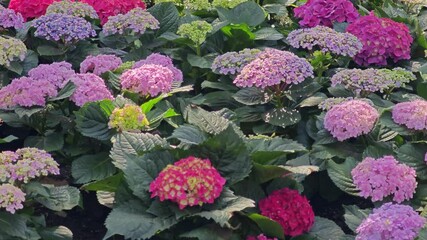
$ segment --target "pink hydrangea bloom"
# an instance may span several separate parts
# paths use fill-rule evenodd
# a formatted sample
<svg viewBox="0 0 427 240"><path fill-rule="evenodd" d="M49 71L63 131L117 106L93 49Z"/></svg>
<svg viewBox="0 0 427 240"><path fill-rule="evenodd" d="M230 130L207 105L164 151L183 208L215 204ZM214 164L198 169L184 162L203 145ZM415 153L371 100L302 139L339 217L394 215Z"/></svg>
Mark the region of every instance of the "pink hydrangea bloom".
<svg viewBox="0 0 427 240"><path fill-rule="evenodd" d="M361 40L363 44L363 48L361 52L354 57L355 62L360 65L366 66L371 65L378 65L383 66L387 65L387 59L391 59L395 62L404 59L410 59L411 46L413 39L408 28L405 24L396 22L390 19L376 17L372 11L370 15L361 17L347 27L347 32L351 33Z"/></svg>
<svg viewBox="0 0 427 240"><path fill-rule="evenodd" d="M308 0L307 3L301 6L294 9L295 17L302 19L299 24L304 27L314 27L318 25L322 25L332 27L335 22L341 23L342 22L352 22L356 20L359 16L358 11L350 0Z"/></svg>
<svg viewBox="0 0 427 240"><path fill-rule="evenodd" d="M96 56L88 56L80 65L80 73L82 73L93 72L94 74L99 76L108 71L111 71L117 68L123 63L121 59L118 57L114 55L98 55Z"/></svg>
<svg viewBox="0 0 427 240"><path fill-rule="evenodd" d="M354 183L359 190L361 196L366 198L371 197L373 201L381 201L388 196L393 195L393 200L399 203L412 198L417 186L416 173L414 169L404 164L399 164L397 160L392 156L384 156L384 157L376 159L369 157L366 158L355 167L351 172Z"/></svg>
<svg viewBox="0 0 427 240"><path fill-rule="evenodd" d="M245 239L248 240L279 240L276 238L269 238L263 234L261 234L257 236L249 236Z"/></svg>
<svg viewBox="0 0 427 240"><path fill-rule="evenodd" d="M424 161L427 165L427 152L424 157Z"/></svg>
<svg viewBox="0 0 427 240"><path fill-rule="evenodd" d="M166 67L170 70L171 70L174 76L174 81L181 82L183 81L183 75L181 71L173 65L172 59L169 57L161 54L155 53L154 53L150 55L145 59L137 62L133 65L133 68L138 68L146 64L153 64L160 65L164 67Z"/></svg>
<svg viewBox="0 0 427 240"><path fill-rule="evenodd" d="M77 106L83 106L86 102L92 102L107 99L113 100L113 96L107 87L103 79L96 75L91 73L86 73L84 74L76 74L69 79L76 85L76 90L70 98L70 100L74 102Z"/></svg>
<svg viewBox="0 0 427 240"><path fill-rule="evenodd" d="M28 19L40 17L46 13L46 10L51 3L61 0L10 0L8 8L12 9L16 12L21 13L24 19L25 20L29 20Z"/></svg>
<svg viewBox="0 0 427 240"><path fill-rule="evenodd" d="M379 113L376 109L366 102L361 100L349 100L333 106L326 114L324 121L324 127L336 138L340 141L342 141L365 134L369 133L373 128L376 122L379 117Z"/></svg>
<svg viewBox="0 0 427 240"><path fill-rule="evenodd" d="M427 130L427 101L423 100L413 100L415 101L405 102L399 103L394 106L392 112L392 118L395 123L405 125L407 128L417 130Z"/></svg>
<svg viewBox="0 0 427 240"><path fill-rule="evenodd" d="M138 68L128 70L122 74L121 79L121 84L123 88L130 91L138 93L145 96L148 95L154 97L162 93L167 93L171 90L172 84L174 80L174 75L172 71L168 68L160 65L150 64L145 64Z"/></svg>
<svg viewBox="0 0 427 240"><path fill-rule="evenodd" d="M10 184L1 184L0 187L0 208L4 208L9 212L13 214L18 210L23 208L23 203L25 200L25 193L20 189Z"/></svg>
<svg viewBox="0 0 427 240"><path fill-rule="evenodd" d="M4 7L0 5L0 28L12 28L19 29L23 28L24 24L24 20L21 14L20 13L16 13L14 10L5 8Z"/></svg>
<svg viewBox="0 0 427 240"><path fill-rule="evenodd" d="M58 88L62 88L68 82L69 78L75 74L75 72L72 68L72 65L67 62L63 61L61 62L57 62L50 64L41 64L35 68L31 69L28 74L31 79L38 80L44 80L49 82L54 85Z"/></svg>
<svg viewBox="0 0 427 240"><path fill-rule="evenodd" d="M146 8L144 1L140 0L125 0L127 1L119 0L101 0L103 1L95 0L82 0L82 2L86 3L92 6L96 11L101 21L101 25L107 22L110 16L114 16L120 14L124 14L137 7L144 9Z"/></svg>
<svg viewBox="0 0 427 240"><path fill-rule="evenodd" d="M201 206L206 203L213 203L215 199L219 197L226 181L212 165L208 159L201 159L191 156L190 157L182 159L174 163L174 165L169 165L164 169L160 173L154 181L150 185L149 191L151 192L151 198L159 197L160 201L169 200L178 204L180 209L182 209L188 206Z"/></svg>

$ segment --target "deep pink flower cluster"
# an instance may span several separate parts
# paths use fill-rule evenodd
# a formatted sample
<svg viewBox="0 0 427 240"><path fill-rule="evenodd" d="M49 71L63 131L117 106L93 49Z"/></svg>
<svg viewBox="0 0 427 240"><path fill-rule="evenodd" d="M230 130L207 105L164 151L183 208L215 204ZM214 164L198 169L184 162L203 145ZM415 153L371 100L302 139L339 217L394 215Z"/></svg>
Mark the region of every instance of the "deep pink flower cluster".
<svg viewBox="0 0 427 240"><path fill-rule="evenodd" d="M150 185L151 198L159 197L160 201L169 200L178 204L180 209L182 209L188 206L201 206L206 203L213 203L215 199L219 197L226 181L212 165L208 159L202 159L191 156L180 160L162 170L155 180Z"/></svg>
<svg viewBox="0 0 427 240"><path fill-rule="evenodd" d="M364 101L360 100L349 100L333 106L326 114L324 121L324 127L336 138L340 141L342 141L365 134L369 133L373 128L376 122L379 117L378 111L368 103Z"/></svg>
<svg viewBox="0 0 427 240"><path fill-rule="evenodd" d="M7 9L0 5L0 28L12 28L19 29L23 28L24 24L24 20L21 14L20 13L16 13L15 11L11 9Z"/></svg>
<svg viewBox="0 0 427 240"><path fill-rule="evenodd" d="M288 85L301 83L303 81L307 78L313 76L313 68L306 59L300 58L291 52L268 48L259 54L256 59L251 62L244 67L241 72L235 79L233 83L239 87L257 87L264 88L284 83Z"/></svg>
<svg viewBox="0 0 427 240"><path fill-rule="evenodd" d="M174 80L174 75L172 71L166 67L160 65L152 64L145 64L138 68L128 70L122 74L121 79L121 84L124 89L129 91L138 93L145 96L149 95L153 97L157 96L162 93L167 93L171 90L172 84Z"/></svg>
<svg viewBox="0 0 427 240"><path fill-rule="evenodd" d="M260 200L259 207L261 214L272 219L273 220L278 222L283 228L286 235L293 236L298 236L305 232L309 231L314 223L314 213L312 208L306 197L300 195L298 191L286 188L275 191L265 199Z"/></svg>
<svg viewBox="0 0 427 240"><path fill-rule="evenodd" d="M163 55L158 53L151 53L146 59L136 62L133 66L133 68L138 68L146 64L153 64L160 65L167 68L172 71L172 72L174 76L174 81L181 82L183 81L183 76L182 71L175 67L171 58L168 56Z"/></svg>
<svg viewBox="0 0 427 240"><path fill-rule="evenodd" d="M427 130L427 101L423 100L413 100L415 101L405 102L399 103L394 106L392 112L392 118L395 123L405 125L407 128L417 130Z"/></svg>
<svg viewBox="0 0 427 240"><path fill-rule="evenodd" d="M112 94L107 87L103 79L96 75L91 73L87 73L83 74L76 74L71 77L70 80L72 82L76 85L76 89L70 99L72 101L78 106L83 106L85 103L90 102L98 101L108 99L112 100L114 98Z"/></svg>
<svg viewBox="0 0 427 240"><path fill-rule="evenodd" d="M123 62L120 58L114 55L98 55L96 56L88 56L80 65L80 73L82 73L93 72L94 74L99 76L108 71L110 71L114 70L120 66Z"/></svg>
<svg viewBox="0 0 427 240"><path fill-rule="evenodd" d="M357 233L356 240L415 240L420 231L426 223L426 219L421 216L409 206L389 203L386 203L380 207L373 210L373 211L359 226L356 231Z"/></svg>
<svg viewBox="0 0 427 240"><path fill-rule="evenodd" d="M361 52L354 57L355 62L360 65L366 66L371 65L381 65L379 66L387 65L387 59L389 58L396 62L403 59L410 59L410 49L413 41L408 28L405 24L396 22L390 19L376 17L372 11L369 15L361 17L356 21L350 24L347 28L347 32L351 33L357 37L363 44L363 48Z"/></svg>
<svg viewBox="0 0 427 240"><path fill-rule="evenodd" d="M392 156L384 156L384 157L376 159L369 157L366 158L355 167L351 172L354 183L359 190L361 196L366 198L371 197L373 201L382 201L386 196L394 195L393 200L399 203L412 198L417 186L416 175L415 170L405 164L401 164Z"/></svg>
<svg viewBox="0 0 427 240"><path fill-rule="evenodd" d="M302 19L299 24L304 27L314 27L318 25L322 25L332 27L335 22L341 23L342 22L352 22L356 20L359 16L358 11L350 0L308 0L306 4L296 8L294 10L295 17Z"/></svg>
<svg viewBox="0 0 427 240"><path fill-rule="evenodd" d="M144 9L146 8L144 1L140 0L125 0L127 1L119 0L101 0L103 1L95 0L82 0L82 2L86 3L92 6L96 11L101 20L101 24L103 24L107 22L110 16L114 16L120 14L125 14L131 10L138 7Z"/></svg>
<svg viewBox="0 0 427 240"><path fill-rule="evenodd" d="M28 19L40 17L46 13L46 10L51 3L61 0L10 0L8 8L12 9L16 12L21 13L24 19L25 20L29 20Z"/></svg>
<svg viewBox="0 0 427 240"><path fill-rule="evenodd" d="M0 187L0 208L4 208L9 212L13 214L18 210L23 208L23 203L25 200L25 194L21 189L14 186L10 184L1 184Z"/></svg>
<svg viewBox="0 0 427 240"><path fill-rule="evenodd" d="M72 65L67 62L64 61L60 62L55 62L51 64L41 64L34 68L30 70L28 74L30 78L38 81L43 80L49 82L58 88L62 88L75 73L76 72L72 69Z"/></svg>
<svg viewBox="0 0 427 240"><path fill-rule="evenodd" d="M269 238L263 234L261 234L257 236L249 236L245 239L248 240L279 240L276 238Z"/></svg>

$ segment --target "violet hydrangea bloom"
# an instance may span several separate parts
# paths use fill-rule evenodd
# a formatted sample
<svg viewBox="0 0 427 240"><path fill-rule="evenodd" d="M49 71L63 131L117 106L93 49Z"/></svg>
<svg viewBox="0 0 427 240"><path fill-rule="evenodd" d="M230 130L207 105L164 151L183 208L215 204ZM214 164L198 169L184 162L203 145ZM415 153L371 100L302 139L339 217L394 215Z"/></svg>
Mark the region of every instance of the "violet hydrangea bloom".
<svg viewBox="0 0 427 240"><path fill-rule="evenodd" d="M263 234L261 234L257 236L249 236L245 239L248 240L279 240L276 238L269 238Z"/></svg>
<svg viewBox="0 0 427 240"><path fill-rule="evenodd" d="M76 89L72 95L71 94L70 100L74 102L77 106L81 107L88 102L93 102L108 99L112 100L114 98L112 94L107 87L103 79L96 75L91 73L85 73L83 74L76 74L71 77L70 80L72 82L76 85Z"/></svg>
<svg viewBox="0 0 427 240"><path fill-rule="evenodd" d="M313 68L306 59L300 58L291 52L274 49L269 48L260 53L255 60L246 65L235 79L233 83L239 87L255 87L264 88L277 85L282 83L288 85L301 83L307 78L313 76Z"/></svg>
<svg viewBox="0 0 427 240"><path fill-rule="evenodd" d="M355 240L413 240L416 238L426 222L426 219L421 216L409 206L389 203L386 203L378 208L374 209L372 213L359 225L356 231L357 235Z"/></svg>
<svg viewBox="0 0 427 240"><path fill-rule="evenodd" d="M417 186L416 173L414 169L404 164L400 164L393 156L384 156L384 157L376 159L369 157L366 158L355 167L351 172L354 183L360 192L360 196L366 198L371 197L372 201L382 201L385 197L393 195L393 201L400 203L406 200L410 200L415 192Z"/></svg>
<svg viewBox="0 0 427 240"><path fill-rule="evenodd" d="M106 36L116 34L123 34L127 31L134 33L142 34L148 29L158 29L160 24L157 19L152 16L149 12L144 9L140 8L135 8L125 14L119 14L115 16L110 16L106 22L103 27L103 32Z"/></svg>
<svg viewBox="0 0 427 240"><path fill-rule="evenodd" d="M342 141L365 134L369 133L373 128L376 122L379 117L378 111L368 103L364 101L360 100L350 100L333 106L326 114L324 120L324 126L331 134L333 136L340 141Z"/></svg>
<svg viewBox="0 0 427 240"><path fill-rule="evenodd" d="M363 45L358 38L353 35L349 33L343 33L337 32L330 28L323 26L317 26L312 28L298 29L293 31L288 35L287 39L292 47L297 48L304 48L310 50L317 47L324 53L329 52L337 55L353 57L357 54L362 50Z"/></svg>
<svg viewBox="0 0 427 240"><path fill-rule="evenodd" d="M395 123L403 125L410 129L417 130L427 130L427 101L423 100L413 100L415 101L405 102L399 103L394 106L392 112L392 118Z"/></svg>
<svg viewBox="0 0 427 240"><path fill-rule="evenodd" d="M62 88L68 82L69 78L75 74L75 72L72 68L72 65L67 62L64 61L60 62L55 62L51 64L41 64L34 68L30 70L28 74L31 79L38 80L47 81L49 82L58 88Z"/></svg>
<svg viewBox="0 0 427 240"><path fill-rule="evenodd" d="M228 52L216 57L213 62L211 67L213 72L225 75L231 74L232 75L237 74L241 72L244 66L245 66L256 58L261 51L262 50L256 49L250 49L246 48L238 52Z"/></svg>
<svg viewBox="0 0 427 240"><path fill-rule="evenodd" d="M19 29L23 28L24 24L24 20L21 14L20 13L16 13L14 10L5 8L0 5L0 28L12 28Z"/></svg>
<svg viewBox="0 0 427 240"><path fill-rule="evenodd" d="M25 45L21 40L13 38L7 37L1 37L0 35L0 65L5 66L9 66L11 62L16 60L18 59L22 61L25 59L25 54L26 56L27 49Z"/></svg>
<svg viewBox="0 0 427 240"><path fill-rule="evenodd" d="M301 26L308 27L314 27L320 25L332 27L335 22L341 23L342 22L352 22L356 20L359 16L358 11L350 0L308 0L306 4L296 8L294 10L295 17L302 19L299 23Z"/></svg>
<svg viewBox="0 0 427 240"><path fill-rule="evenodd" d="M183 76L182 71L177 68L174 66L171 58L167 56L158 53L154 53L149 55L146 59L136 62L133 66L133 68L138 68L146 64L153 64L160 65L169 69L173 73L174 77L174 81L178 82L182 82L183 80Z"/></svg>
<svg viewBox="0 0 427 240"><path fill-rule="evenodd" d="M118 57L114 55L98 55L96 56L88 56L80 65L80 73L82 73L93 72L94 74L99 76L108 71L111 71L117 68L123 63L121 59Z"/></svg>
<svg viewBox="0 0 427 240"><path fill-rule="evenodd" d="M86 3L68 0L63 0L58 2L54 2L50 5L49 6L46 11L46 15L56 13L69 15L77 17L94 19L98 19L98 15L93 7Z"/></svg>
<svg viewBox="0 0 427 240"><path fill-rule="evenodd" d="M21 189L10 184L1 184L0 187L0 208L4 208L9 212L13 214L18 210L23 208L23 203L25 200L25 194Z"/></svg>

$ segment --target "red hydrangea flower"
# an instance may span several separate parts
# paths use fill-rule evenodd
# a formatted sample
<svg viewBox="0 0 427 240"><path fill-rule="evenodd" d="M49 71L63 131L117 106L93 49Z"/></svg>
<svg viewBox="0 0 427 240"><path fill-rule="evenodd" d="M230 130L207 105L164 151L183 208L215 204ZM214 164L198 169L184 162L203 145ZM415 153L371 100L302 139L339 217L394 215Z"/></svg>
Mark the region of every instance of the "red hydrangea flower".
<svg viewBox="0 0 427 240"><path fill-rule="evenodd" d="M25 21L31 18L36 18L41 16L45 14L48 7L51 3L61 0L10 0L10 2L8 8L20 13L23 17Z"/></svg>
<svg viewBox="0 0 427 240"><path fill-rule="evenodd" d="M259 202L259 207L261 214L278 222L283 227L285 235L294 236L298 236L305 232L309 231L314 223L314 213L310 204L309 201L296 190L286 188L274 191L271 195Z"/></svg>
<svg viewBox="0 0 427 240"><path fill-rule="evenodd" d="M108 21L108 17L113 16L120 14L125 14L131 10L135 8L139 7L143 9L146 9L145 3L141 0L82 0L82 2L86 3L92 6L96 11L100 19L102 24L106 23Z"/></svg>

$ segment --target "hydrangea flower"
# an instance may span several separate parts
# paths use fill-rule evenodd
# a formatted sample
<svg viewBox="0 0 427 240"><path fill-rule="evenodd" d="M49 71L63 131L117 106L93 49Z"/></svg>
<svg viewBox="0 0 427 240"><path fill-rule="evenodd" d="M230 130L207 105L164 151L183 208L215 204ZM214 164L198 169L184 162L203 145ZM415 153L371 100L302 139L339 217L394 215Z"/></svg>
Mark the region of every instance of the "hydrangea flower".
<svg viewBox="0 0 427 240"><path fill-rule="evenodd" d="M30 70L28 74L30 78L37 81L41 80L42 81L47 81L54 85L55 87L59 88L63 88L68 81L70 77L74 75L75 71L72 69L72 65L67 62L63 61L61 62L55 62L51 64L41 64L34 68Z"/></svg>
<svg viewBox="0 0 427 240"><path fill-rule="evenodd" d="M151 193L151 198L159 197L160 201L169 200L178 204L180 209L182 209L188 206L201 206L207 203L213 203L220 195L226 181L211 164L210 160L206 159L202 159L191 156L180 160L162 170L156 178L150 185L149 190Z"/></svg>
<svg viewBox="0 0 427 240"><path fill-rule="evenodd" d="M298 191L286 188L284 188L273 192L273 193L266 198L259 201L259 207L261 214L272 219L280 224L284 231L285 235L292 236L298 236L305 232L308 232L314 223L314 213L312 208L306 197L300 195Z"/></svg>
<svg viewBox="0 0 427 240"><path fill-rule="evenodd" d="M22 61L25 59L25 54L26 56L27 49L24 43L20 40L13 38L7 37L9 38L1 37L0 35L0 65L5 66L10 66L11 62L18 59Z"/></svg>
<svg viewBox="0 0 427 240"><path fill-rule="evenodd" d="M416 238L426 222L426 219L421 216L409 206L389 203L386 203L378 208L374 209L372 213L360 224L356 231L357 235L355 240L371 240L375 239L384 240L413 240Z"/></svg>
<svg viewBox="0 0 427 240"><path fill-rule="evenodd" d="M215 7L229 8L229 9L233 8L242 3L247 1L249 0L213 0L212 2L212 6Z"/></svg>
<svg viewBox="0 0 427 240"><path fill-rule="evenodd" d="M105 24L110 16L114 16L118 14L125 14L131 10L138 7L144 9L146 8L144 1L140 0L125 0L127 1L119 0L105 0L101 1L97 0L82 0L80 1L90 5L95 9L101 21L101 24Z"/></svg>
<svg viewBox="0 0 427 240"><path fill-rule="evenodd" d="M142 34L148 29L158 29L160 24L157 19L152 16L149 12L144 9L140 8L136 8L124 14L117 14L119 15L109 17L108 21L104 24L103 28L103 32L106 36L116 34L123 34L127 31L134 33Z"/></svg>
<svg viewBox="0 0 427 240"><path fill-rule="evenodd" d="M324 53L329 52L337 55L353 57L357 54L362 50L363 46L359 39L353 35L349 33L343 33L337 32L329 27L321 26L317 26L312 28L298 29L293 31L288 35L287 39L292 47L297 48L304 48L310 50L317 47Z"/></svg>
<svg viewBox="0 0 427 240"><path fill-rule="evenodd" d="M1 184L0 187L0 208L4 208L9 212L13 214L18 210L23 208L23 203L25 200L25 193L20 189L10 184Z"/></svg>
<svg viewBox="0 0 427 240"><path fill-rule="evenodd" d="M22 14L22 15L25 21L26 20L39 17L45 14L48 7L51 3L61 0L10 0L8 8L13 10L18 13Z"/></svg>
<svg viewBox="0 0 427 240"><path fill-rule="evenodd" d="M186 23L179 26L177 33L179 35L185 38L187 38L194 42L195 44L200 45L205 41L208 33L212 31L212 26L208 22L200 20L198 20L190 23Z"/></svg>
<svg viewBox="0 0 427 240"><path fill-rule="evenodd" d="M415 101L405 102L399 103L394 106L392 112L392 118L395 123L403 125L410 129L417 130L427 130L427 101L423 100L413 100Z"/></svg>
<svg viewBox="0 0 427 240"><path fill-rule="evenodd" d="M122 63L122 60L118 57L114 55L98 55L96 56L88 56L80 65L80 73L82 73L93 72L94 74L99 76L108 71L111 71L118 68Z"/></svg>
<svg viewBox="0 0 427 240"><path fill-rule="evenodd" d="M352 22L356 20L359 16L358 11L350 0L308 0L306 4L296 8L294 10L295 17L302 19L299 24L304 27L314 27L320 25L331 27L333 26L333 23Z"/></svg>
<svg viewBox="0 0 427 240"><path fill-rule="evenodd" d="M183 80L183 72L174 66L171 58L167 56L161 54L155 53L149 55L146 59L136 62L133 66L133 68L138 68L146 64L153 64L160 65L169 69L173 73L174 77L174 81L178 82L182 82Z"/></svg>
<svg viewBox="0 0 427 240"><path fill-rule="evenodd" d="M82 18L63 14L48 14L50 15L45 15L37 19L33 22L32 26L36 28L35 36L49 40L60 41L66 44L76 42L87 38L96 36L96 33L92 26L89 22Z"/></svg>
<svg viewBox="0 0 427 240"><path fill-rule="evenodd" d="M93 102L108 99L113 100L113 96L105 84L104 80L98 76L94 74L90 73L83 74L76 74L71 77L70 80L72 82L76 85L76 89L70 98L70 100L74 102L77 106L82 106L88 102Z"/></svg>
<svg viewBox="0 0 427 240"><path fill-rule="evenodd" d="M234 84L239 87L254 87L265 88L283 83L288 85L301 83L307 78L313 76L313 68L307 60L299 57L290 52L273 49L266 49L258 55L256 59L244 66L240 74L234 79Z"/></svg>
<svg viewBox="0 0 427 240"><path fill-rule="evenodd" d="M250 49L246 48L238 52L228 52L224 54L217 56L214 60L211 67L213 72L225 75L230 74L232 75L240 73L242 71L243 67L250 63L251 61L255 60L261 51L262 50L256 49Z"/></svg>
<svg viewBox="0 0 427 240"><path fill-rule="evenodd" d="M376 122L379 117L378 111L368 103L364 101L360 100L350 100L334 106L326 113L324 120L324 126L331 134L333 136L340 141L342 141L365 134L369 133L373 128Z"/></svg>
<svg viewBox="0 0 427 240"><path fill-rule="evenodd" d="M3 28L12 28L19 29L23 28L24 24L24 20L21 14L20 13L16 13L14 10L5 8L4 7L0 5L0 29Z"/></svg>
<svg viewBox="0 0 427 240"><path fill-rule="evenodd" d="M276 238L269 238L263 234L261 234L257 236L249 236L245 239L248 240L279 240Z"/></svg>
<svg viewBox="0 0 427 240"><path fill-rule="evenodd" d="M413 41L408 28L405 24L396 22L390 19L376 17L372 11L370 15L361 17L356 21L350 24L347 28L347 32L348 32L356 36L363 44L363 48L361 52L354 57L354 61L358 64L363 66L374 65L382 66L387 65L387 59L391 59L395 62L405 59L410 59L410 55L411 45Z"/></svg>
<svg viewBox="0 0 427 240"><path fill-rule="evenodd" d="M136 130L143 129L144 127L150 125L145 115L142 111L141 107L134 105L127 104L122 108L115 108L110 116L110 120L108 124L110 128L116 128L122 131Z"/></svg>
<svg viewBox="0 0 427 240"><path fill-rule="evenodd" d="M54 14L52 13L64 14L73 16L77 17L93 19L98 19L98 16L94 8L88 4L82 2L78 2L69 0L63 0L61 1L52 3L46 10L46 14Z"/></svg>
<svg viewBox="0 0 427 240"><path fill-rule="evenodd" d="M332 98L328 98L322 101L318 106L319 109L327 111L331 109L334 106L342 103L346 101L353 100L353 98L351 97L343 98L345 97L334 97Z"/></svg>
<svg viewBox="0 0 427 240"><path fill-rule="evenodd" d="M149 95L153 97L157 96L162 93L168 93L171 89L174 78L173 72L167 68L160 65L150 64L146 64L141 67L129 70L123 73L120 79L123 89L133 92L135 92L145 96Z"/></svg>
<svg viewBox="0 0 427 240"><path fill-rule="evenodd" d="M415 192L417 185L415 170L405 164L401 164L392 156L384 156L384 157L376 159L369 157L366 158L355 167L351 172L354 183L360 191L360 196L366 198L371 197L372 201L382 201L385 197L393 195L393 201L400 203L406 200L410 200Z"/></svg>
<svg viewBox="0 0 427 240"><path fill-rule="evenodd" d="M424 161L427 165L427 152L424 157Z"/></svg>
<svg viewBox="0 0 427 240"><path fill-rule="evenodd" d="M202 10L210 10L212 7L210 2L208 1L210 0L183 0L184 8L197 11Z"/></svg>

